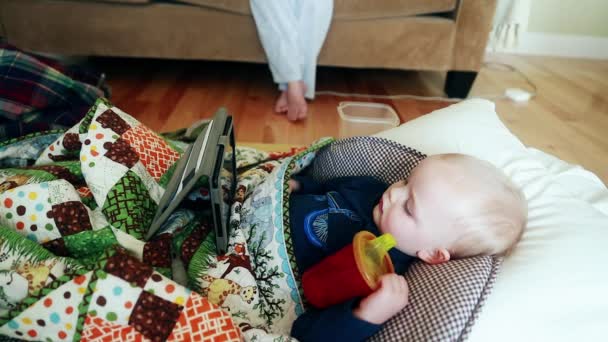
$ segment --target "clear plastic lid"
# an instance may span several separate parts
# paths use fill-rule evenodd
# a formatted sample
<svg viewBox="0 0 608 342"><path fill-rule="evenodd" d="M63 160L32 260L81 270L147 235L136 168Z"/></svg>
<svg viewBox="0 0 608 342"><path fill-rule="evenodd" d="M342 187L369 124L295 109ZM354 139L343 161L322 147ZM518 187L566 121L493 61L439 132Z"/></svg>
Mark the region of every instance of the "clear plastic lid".
<svg viewBox="0 0 608 342"><path fill-rule="evenodd" d="M362 136L371 135L398 126L400 122L398 115L391 106L381 103L359 102L353 102L348 101L340 103L337 109L341 119L340 126L340 137Z"/></svg>

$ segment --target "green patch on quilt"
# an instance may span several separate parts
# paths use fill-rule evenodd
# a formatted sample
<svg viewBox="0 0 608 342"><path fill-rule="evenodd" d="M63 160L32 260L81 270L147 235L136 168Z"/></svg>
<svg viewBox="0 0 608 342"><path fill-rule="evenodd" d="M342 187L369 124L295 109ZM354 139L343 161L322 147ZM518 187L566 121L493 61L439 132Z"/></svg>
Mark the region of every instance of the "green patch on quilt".
<svg viewBox="0 0 608 342"><path fill-rule="evenodd" d="M166 188L166 187L174 173L178 163L178 161L177 161L163 174L159 180L159 184L162 188Z"/></svg>
<svg viewBox="0 0 608 342"><path fill-rule="evenodd" d="M157 206L150 196L148 190L140 178L132 171L128 171L112 188L108 193L106 200L102 208L102 212L106 217L107 221L115 227L138 239L143 240L146 232L155 214Z"/></svg>
<svg viewBox="0 0 608 342"><path fill-rule="evenodd" d="M196 280L201 274L206 274L211 265L216 261L215 257L217 253L216 248L216 242L215 235L212 231L200 245L189 263L187 272L188 276L188 287L198 292L202 291L198 282L190 280Z"/></svg>
<svg viewBox="0 0 608 342"><path fill-rule="evenodd" d="M0 251L2 251L2 257L18 256L21 260L35 263L53 258L57 258L63 261L67 264L75 268L81 267L81 264L69 258L57 257L37 243L17 233L12 229L0 226Z"/></svg>
<svg viewBox="0 0 608 342"><path fill-rule="evenodd" d="M87 206L90 210L94 210L98 207L97 202L96 202L94 197L90 196L91 197L83 197L81 196L80 198L83 204Z"/></svg>
<svg viewBox="0 0 608 342"><path fill-rule="evenodd" d="M108 248L113 245L118 243L111 228L108 226L99 230L89 230L81 232L77 234L70 235L63 237L66 247L72 256L80 259L88 256L97 258Z"/></svg>
<svg viewBox="0 0 608 342"><path fill-rule="evenodd" d="M2 175L7 175L13 176L20 175L25 176L33 180L28 183L38 183L50 181L56 179L57 177L45 171L39 170L26 169L14 168L1 169Z"/></svg>

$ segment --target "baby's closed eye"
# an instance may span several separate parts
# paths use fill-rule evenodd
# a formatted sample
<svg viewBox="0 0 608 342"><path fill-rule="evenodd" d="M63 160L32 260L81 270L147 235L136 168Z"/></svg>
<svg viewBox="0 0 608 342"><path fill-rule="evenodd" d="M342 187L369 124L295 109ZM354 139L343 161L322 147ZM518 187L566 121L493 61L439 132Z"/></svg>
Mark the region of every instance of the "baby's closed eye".
<svg viewBox="0 0 608 342"><path fill-rule="evenodd" d="M408 199L404 204L404 209L406 213L408 216L412 216L412 213L409 207L410 200Z"/></svg>

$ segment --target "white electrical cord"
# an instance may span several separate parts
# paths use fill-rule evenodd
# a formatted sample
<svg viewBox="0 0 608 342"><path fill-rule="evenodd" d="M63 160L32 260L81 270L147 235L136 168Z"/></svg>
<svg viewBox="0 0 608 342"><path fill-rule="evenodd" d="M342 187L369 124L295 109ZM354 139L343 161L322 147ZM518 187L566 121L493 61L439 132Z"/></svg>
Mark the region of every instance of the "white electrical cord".
<svg viewBox="0 0 608 342"><path fill-rule="evenodd" d="M421 96L405 94L391 95L364 94L362 93L348 93L333 91L318 91L314 94L319 95L328 95L340 97L365 97L375 99L388 99L392 100L405 99L410 99L430 101L441 101L458 102L462 99L455 98L451 98L435 96Z"/></svg>
<svg viewBox="0 0 608 342"><path fill-rule="evenodd" d="M341 97L356 97L376 99L386 99L390 100L409 99L428 101L437 101L458 102L464 99L460 98L452 98L437 96L422 96L406 94L387 95L356 93L350 93L327 90L322 90L314 93L319 96L327 95ZM525 80L532 90L530 98L536 96L537 92L537 87L525 74L515 67L504 63L494 62L486 62L483 66L490 69L514 72L516 72ZM472 96L476 98L482 98L492 100L504 99L509 98L504 93L499 95L497 94L482 95ZM503 67L501 69L495 67L497 66Z"/></svg>

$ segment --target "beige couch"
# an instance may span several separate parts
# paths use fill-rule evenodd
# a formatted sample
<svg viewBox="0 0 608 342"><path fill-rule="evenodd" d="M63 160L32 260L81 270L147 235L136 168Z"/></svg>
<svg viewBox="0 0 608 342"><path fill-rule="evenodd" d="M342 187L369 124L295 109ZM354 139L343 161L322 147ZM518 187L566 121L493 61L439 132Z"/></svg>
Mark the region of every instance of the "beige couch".
<svg viewBox="0 0 608 342"><path fill-rule="evenodd" d="M13 44L21 48L51 53L80 55L145 57L265 62L265 56L258 39L248 0L188 0L174 1L140 0L0 0L0 34ZM334 18L327 39L320 56L320 64L334 66L448 71L446 90L449 96L465 97L481 64L495 8L495 0L335 0Z"/></svg>

